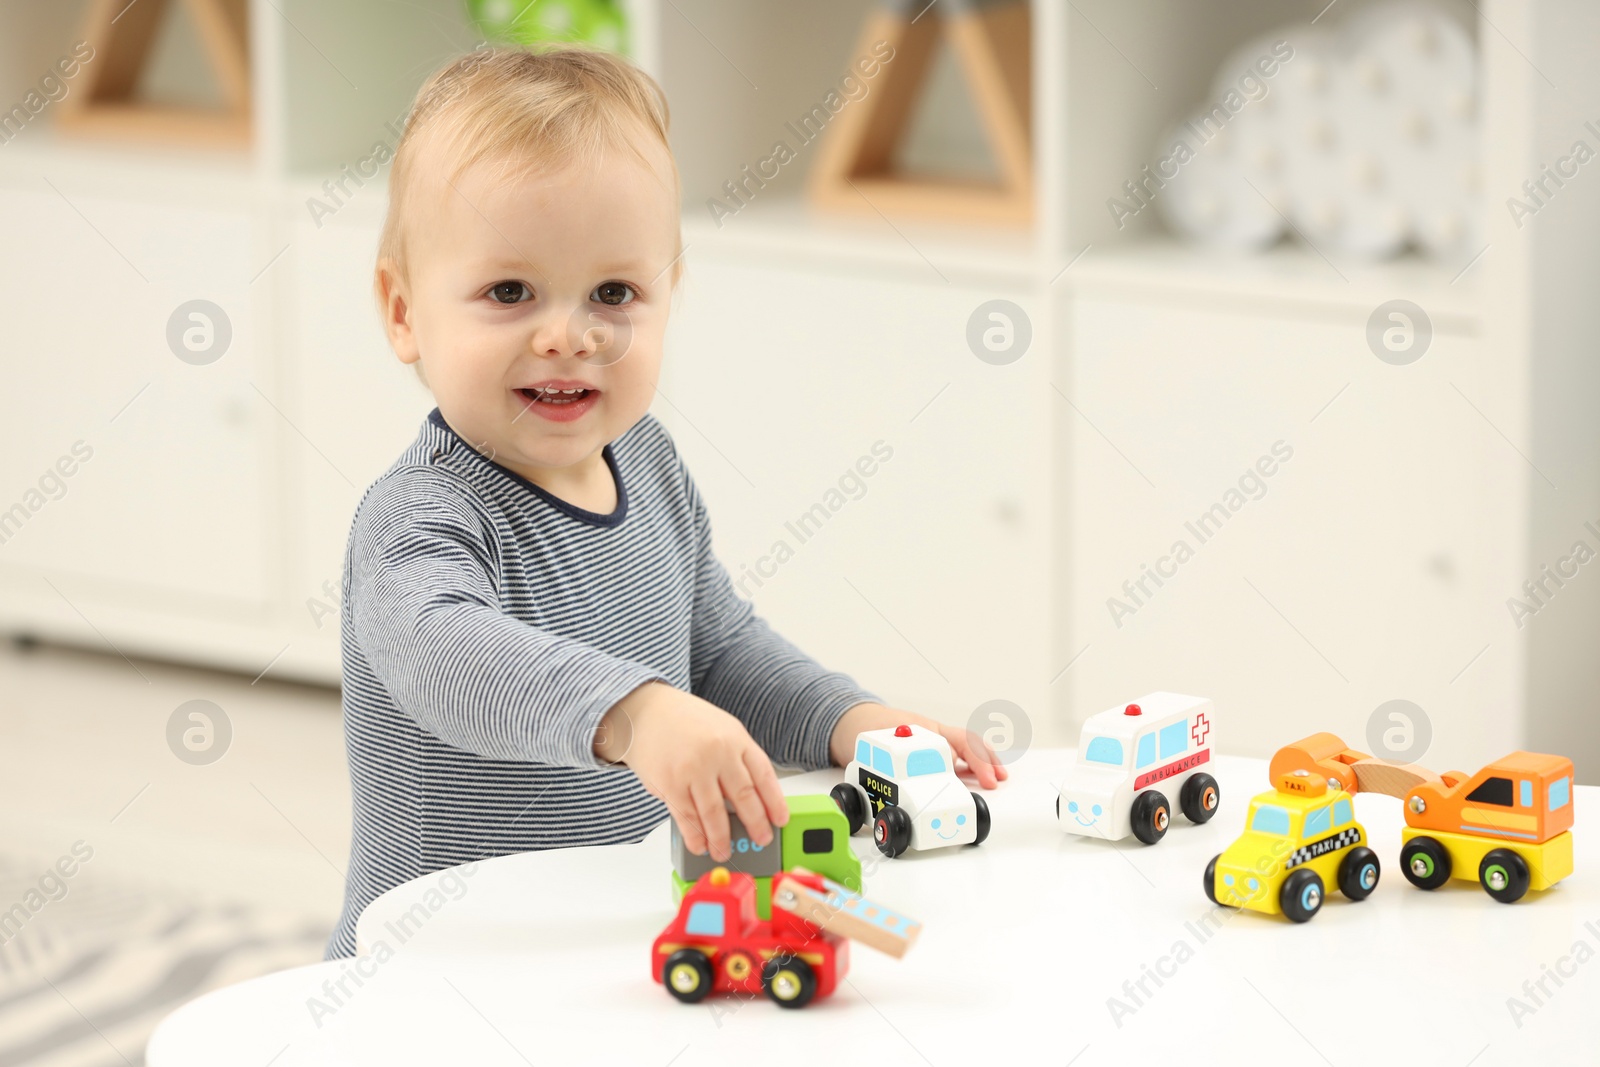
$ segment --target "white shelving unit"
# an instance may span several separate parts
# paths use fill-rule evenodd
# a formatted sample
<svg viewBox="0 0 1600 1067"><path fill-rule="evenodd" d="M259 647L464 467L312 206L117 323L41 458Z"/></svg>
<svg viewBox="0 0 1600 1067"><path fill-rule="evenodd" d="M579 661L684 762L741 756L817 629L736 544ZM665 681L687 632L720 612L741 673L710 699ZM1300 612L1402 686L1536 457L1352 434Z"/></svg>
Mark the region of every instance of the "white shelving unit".
<svg viewBox="0 0 1600 1067"><path fill-rule="evenodd" d="M1360 745L1369 711L1391 696L1413 699L1433 717L1436 758L1465 765L1527 740L1600 757L1573 704L1545 706L1539 692L1581 693L1584 673L1570 638L1530 646L1503 609L1568 513L1541 494L1535 402L1569 369L1535 345L1547 329L1577 344L1594 312L1539 300L1541 279L1594 269L1591 253L1509 231L1497 202L1547 159L1553 91L1521 53L1548 54L1576 79L1576 44L1561 38L1576 3L1491 0L1471 16L1486 70L1486 204L1492 250L1466 272L1412 258L1363 268L1291 243L1258 258L1229 257L1175 243L1148 211L1118 231L1103 204L1145 162L1156 135L1202 96L1218 63L1239 43L1302 13L1265 0L1033 3L1038 223L1031 233L812 213L801 199L806 153L720 227L705 206L843 73L869 1L633 0L635 55L667 88L682 182L687 265L656 412L672 429L711 505L721 556L738 582L876 441L895 456L773 575L743 586L785 634L895 701L958 721L992 697L1022 705L1038 738L1070 742L1082 717L1133 693L1165 687L1204 691L1226 710L1230 746L1261 755L1297 730L1335 729ZM0 216L16 250L0 264L11 307L3 386L28 400L1 429L4 508L81 438L96 455L0 549L0 627L15 632L332 683L339 675L334 589L358 493L409 442L431 399L387 350L369 294L386 172L358 187L319 223L306 204L397 132L421 78L475 41L457 0L252 3L257 139L248 158L72 143L54 135L47 112L0 150ZM1138 612L1115 627L1105 605L1280 438L1296 450L1279 475ZM46 11L13 4L0 39L0 100L16 99L73 39L81 3ZM942 64L916 126L918 159L969 166L976 139L953 66ZM1367 315L1394 296L1422 304L1437 331L1429 357L1406 369L1380 364L1364 347ZM220 303L234 321L234 348L210 367L179 363L162 340L171 309L197 296ZM1030 353L1004 368L977 361L964 342L968 315L995 297L1019 303L1033 322ZM1564 202L1592 211L1595 194L1575 187Z"/></svg>

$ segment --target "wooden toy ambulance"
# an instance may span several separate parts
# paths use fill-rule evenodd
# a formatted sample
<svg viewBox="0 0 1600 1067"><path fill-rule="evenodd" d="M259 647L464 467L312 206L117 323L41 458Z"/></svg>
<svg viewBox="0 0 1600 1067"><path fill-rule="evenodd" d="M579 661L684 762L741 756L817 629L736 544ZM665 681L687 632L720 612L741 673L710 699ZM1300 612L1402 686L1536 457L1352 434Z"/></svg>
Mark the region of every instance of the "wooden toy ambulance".
<svg viewBox="0 0 1600 1067"><path fill-rule="evenodd" d="M1220 796L1216 780L1207 772L1212 760L1214 710L1211 700L1160 691L1092 716L1083 725L1076 761L1061 783L1056 816L1065 831L1083 836L1119 841L1131 833L1147 845L1159 842L1167 830L1174 798L1187 818L1196 825L1207 822L1216 811Z"/></svg>
<svg viewBox="0 0 1600 1067"><path fill-rule="evenodd" d="M886 858L899 857L908 848L920 850L982 842L988 835L991 820L985 799L967 789L954 772L954 753L943 735L921 726L903 725L890 729L867 731L858 735L854 760L845 768L845 781L834 787L830 794L847 818L852 834L870 822L875 845Z"/></svg>

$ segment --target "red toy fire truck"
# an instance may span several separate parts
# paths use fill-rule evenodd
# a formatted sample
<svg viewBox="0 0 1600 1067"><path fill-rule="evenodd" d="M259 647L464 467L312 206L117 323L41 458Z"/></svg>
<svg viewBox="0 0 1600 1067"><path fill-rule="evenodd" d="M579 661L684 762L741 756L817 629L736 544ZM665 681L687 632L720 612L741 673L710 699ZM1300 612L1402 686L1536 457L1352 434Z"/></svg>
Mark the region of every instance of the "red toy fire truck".
<svg viewBox="0 0 1600 1067"><path fill-rule="evenodd" d="M718 867L702 876L682 899L677 917L654 941L651 958L652 977L683 1003L697 1003L711 993L765 993L781 1007L798 1008L832 993L848 970L850 937L899 958L910 948L922 925L863 899L845 887L803 869L780 873L772 878L771 921L757 919L755 880L751 875Z"/></svg>

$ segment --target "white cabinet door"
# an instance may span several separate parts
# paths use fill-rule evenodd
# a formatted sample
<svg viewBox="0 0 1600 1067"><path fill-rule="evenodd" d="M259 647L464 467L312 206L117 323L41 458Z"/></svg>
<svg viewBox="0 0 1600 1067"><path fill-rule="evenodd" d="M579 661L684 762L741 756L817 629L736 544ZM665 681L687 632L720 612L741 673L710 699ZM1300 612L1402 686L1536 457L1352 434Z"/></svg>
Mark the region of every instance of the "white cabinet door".
<svg viewBox="0 0 1600 1067"><path fill-rule="evenodd" d="M787 265L760 251L694 252L671 324L661 391L653 410L671 430L709 504L719 555L741 593L780 631L826 665L844 670L891 702L961 722L984 700L1014 700L1044 731L1049 670L1049 413L1042 344L1007 366L980 362L966 344L968 318L982 302L1003 297L1030 308L1028 296L919 279Z"/></svg>
<svg viewBox="0 0 1600 1067"><path fill-rule="evenodd" d="M249 210L135 202L96 195L63 178L53 188L36 179L15 181L0 189L0 224L12 253L0 259L0 291L5 292L7 349L0 363L0 386L8 396L7 417L0 425L0 507L6 514L0 568L8 584L36 595L41 571L71 598L240 619L262 610L271 580L271 412L252 387L261 378L253 331L257 298L251 279L266 261ZM179 357L168 343L169 321L182 304L205 300L222 310L181 317ZM219 345L224 330L232 334L225 351Z"/></svg>
<svg viewBox="0 0 1600 1067"><path fill-rule="evenodd" d="M1489 347L1470 335L1440 331L1421 360L1401 367L1380 361L1368 347L1363 309L1311 318L1090 292L1072 302L1070 397L1075 406L1069 438L1072 494L1068 595L1070 644L1088 649L1069 674L1077 719L1140 692L1165 688L1211 696L1229 749L1259 755L1315 730L1331 730L1366 750L1368 717L1385 701L1404 698L1420 706L1432 727L1431 765L1477 765L1484 752L1515 745L1515 651L1505 614L1526 463L1495 427L1510 424Z"/></svg>
<svg viewBox="0 0 1600 1067"><path fill-rule="evenodd" d="M312 655L336 669L338 658L338 597L346 539L361 494L412 442L433 402L411 367L401 364L389 349L372 295L371 283L378 236L378 225L371 220L336 217L317 227L301 208L285 224L288 311L282 341L288 367L281 401L300 431L288 440L286 458L295 486L289 595L293 655Z"/></svg>

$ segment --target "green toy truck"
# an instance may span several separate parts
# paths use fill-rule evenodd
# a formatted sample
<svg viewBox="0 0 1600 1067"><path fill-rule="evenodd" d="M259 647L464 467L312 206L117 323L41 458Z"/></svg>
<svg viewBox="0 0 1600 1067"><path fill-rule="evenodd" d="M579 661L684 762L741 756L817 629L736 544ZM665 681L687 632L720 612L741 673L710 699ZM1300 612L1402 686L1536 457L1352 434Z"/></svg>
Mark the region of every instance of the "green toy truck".
<svg viewBox="0 0 1600 1067"><path fill-rule="evenodd" d="M758 918L770 920L770 888L773 875L802 867L859 893L863 891L860 862L851 847L848 821L830 796L822 795L787 796L790 818L787 826L776 828L777 838L764 848L755 845L736 815L729 813L733 854L727 862L718 863L706 855L697 855L686 850L675 821L671 831L673 901L680 902L688 889L715 866L746 873L755 878Z"/></svg>

